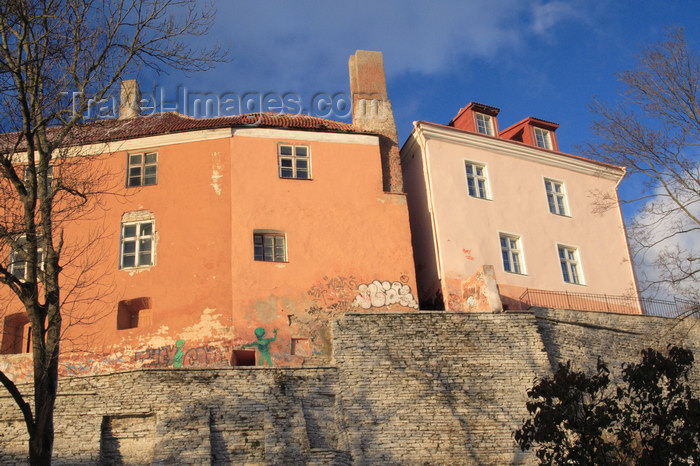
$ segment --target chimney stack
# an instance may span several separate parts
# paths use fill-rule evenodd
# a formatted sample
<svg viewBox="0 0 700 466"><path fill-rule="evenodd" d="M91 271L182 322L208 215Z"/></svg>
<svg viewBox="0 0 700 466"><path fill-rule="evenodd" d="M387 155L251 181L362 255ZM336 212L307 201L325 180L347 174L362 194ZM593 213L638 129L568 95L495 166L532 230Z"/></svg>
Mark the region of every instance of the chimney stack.
<svg viewBox="0 0 700 466"><path fill-rule="evenodd" d="M353 124L356 129L379 134L380 138L380 147L383 177L383 188L385 192L403 193L403 185L397 132L390 101L387 94L382 52L357 50L355 54L350 56L349 63L350 85L353 103Z"/></svg>
<svg viewBox="0 0 700 466"><path fill-rule="evenodd" d="M140 107L141 95L137 80L126 80L121 83L120 103L119 108L119 119L130 119L140 115Z"/></svg>

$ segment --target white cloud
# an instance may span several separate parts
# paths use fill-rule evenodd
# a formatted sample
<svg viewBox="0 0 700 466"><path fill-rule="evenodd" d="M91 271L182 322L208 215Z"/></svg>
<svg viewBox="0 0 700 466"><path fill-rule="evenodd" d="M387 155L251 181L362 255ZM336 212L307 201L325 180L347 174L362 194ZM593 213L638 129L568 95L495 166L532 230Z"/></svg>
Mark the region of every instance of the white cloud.
<svg viewBox="0 0 700 466"><path fill-rule="evenodd" d="M630 246L634 254L635 269L640 286L644 289L648 284L658 281L665 282L653 286L643 295L671 300L675 297L698 296L698 285L700 278L686 280L673 286L666 282L669 277L669 269L678 277L677 260L688 263L683 258L692 257L699 257L700 231L693 229L699 226L674 203L667 199L657 197L645 205L632 219L629 230ZM677 192L675 193L693 215L700 216L700 201L689 198L687 193ZM664 193L659 187L655 193L658 197ZM682 234L673 234L680 231L689 231Z"/></svg>
<svg viewBox="0 0 700 466"><path fill-rule="evenodd" d="M530 27L533 32L540 35L546 35L558 24L570 18L577 18L579 15L572 3L560 1L552 1L540 3L532 8L533 19Z"/></svg>
<svg viewBox="0 0 700 466"><path fill-rule="evenodd" d="M332 2L316 1L290 2L218 2L219 11L214 35L231 45L234 62L228 66L231 87L244 84L269 85L275 83L298 89L302 87L315 88L343 85L343 91L347 86L347 59L356 49L379 50L384 53L386 73L389 79L409 72L426 74L445 73L463 68L466 61L477 58L490 59L504 52L521 48L536 35L545 34L563 21L576 17L576 8L583 8L584 3L536 2L505 0L497 2L451 1L431 3L416 1L378 1Z"/></svg>

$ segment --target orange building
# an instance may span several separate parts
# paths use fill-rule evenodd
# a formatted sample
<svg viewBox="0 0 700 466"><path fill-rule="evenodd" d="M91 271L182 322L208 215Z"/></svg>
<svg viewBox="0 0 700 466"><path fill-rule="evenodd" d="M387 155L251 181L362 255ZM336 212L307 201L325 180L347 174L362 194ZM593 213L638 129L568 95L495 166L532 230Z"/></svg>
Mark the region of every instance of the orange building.
<svg viewBox="0 0 700 466"><path fill-rule="evenodd" d="M354 115L354 125L302 115L259 114L197 120L174 112L142 117L123 109L121 118L96 125L89 144L81 148L81 157L89 156L115 188L100 196L89 216L66 224L65 238L77 247L90 243L90 247L75 256L83 262L64 265L67 282L84 272L86 262L93 258L93 279L72 304L64 306L61 370L66 374L87 374L139 367L183 367L229 365L293 365L326 363L330 357L330 317L351 310L418 310L406 197L401 191L396 138L388 99L384 99L385 113ZM26 336L28 323L18 302L10 299L2 316L2 353L0 367L17 382L30 380L31 363ZM377 88L387 97L380 54L360 51L350 60L354 95L374 94Z"/></svg>
<svg viewBox="0 0 700 466"><path fill-rule="evenodd" d="M471 102L447 125L419 121L401 150L404 184L407 191L421 309L474 310L522 309L532 305L638 313L637 291L616 188L625 174L623 168L559 152L556 136L557 124L530 117L500 132L497 120L498 108ZM607 302L607 295L627 296L631 299L616 298L614 310Z"/></svg>

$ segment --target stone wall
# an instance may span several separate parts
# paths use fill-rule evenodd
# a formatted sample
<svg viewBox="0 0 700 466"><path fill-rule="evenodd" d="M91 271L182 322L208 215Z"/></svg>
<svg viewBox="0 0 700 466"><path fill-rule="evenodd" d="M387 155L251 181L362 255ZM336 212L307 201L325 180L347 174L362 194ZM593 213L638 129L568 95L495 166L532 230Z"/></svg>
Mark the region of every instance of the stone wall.
<svg viewBox="0 0 700 466"><path fill-rule="evenodd" d="M595 370L598 356L605 360L614 377L619 377L622 364L630 362L639 362L641 358L641 350L650 347L664 351L670 343L693 350L696 360L690 375L700 392L700 318L674 319L649 316L566 310L554 310L541 308L535 310L539 332L546 348L552 370L556 369L558 364L570 360L580 369Z"/></svg>
<svg viewBox="0 0 700 466"><path fill-rule="evenodd" d="M288 369L253 368L216 369L143 369L98 376L62 378L56 405L54 464L239 464L253 463L284 464L332 460L339 464L348 462L336 401L337 369L328 367ZM11 399L3 394L0 403L0 464L25 464L27 434L20 413ZM31 388L23 384L23 394Z"/></svg>
<svg viewBox="0 0 700 466"><path fill-rule="evenodd" d="M414 316L405 313L398 319L386 314L346 314L334 327L334 353L339 375L346 425L356 427L349 430L352 457L373 464L416 464L420 463L505 464L522 462L525 457L515 445L511 432L518 427L525 415L526 390L536 376L548 374L549 369L545 350L538 335L534 316L530 313L471 313L423 312Z"/></svg>
<svg viewBox="0 0 700 466"><path fill-rule="evenodd" d="M62 378L56 406L55 464L258 464L423 464L485 464L534 463L534 456L517 449L511 433L524 419L526 392L535 377L550 374L557 363L572 359L577 367L594 367L598 355L602 355L614 371L624 362L640 360L639 350L652 344L663 349L669 341L691 347L700 357L700 328L697 319L678 320L650 317L539 309L534 312L480 313L429 312L411 313L348 313L333 323L333 366L292 368L142 369L105 375ZM0 392L0 464L25 464L27 435L20 413L7 393ZM700 362L693 371L695 386L700 388ZM24 394L32 392L30 385L19 386Z"/></svg>

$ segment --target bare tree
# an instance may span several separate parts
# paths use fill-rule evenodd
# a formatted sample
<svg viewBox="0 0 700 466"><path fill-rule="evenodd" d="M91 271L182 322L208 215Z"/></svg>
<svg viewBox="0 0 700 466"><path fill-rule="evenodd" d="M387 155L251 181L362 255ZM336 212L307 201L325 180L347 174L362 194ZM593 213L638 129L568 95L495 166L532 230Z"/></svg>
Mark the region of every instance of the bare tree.
<svg viewBox="0 0 700 466"><path fill-rule="evenodd" d="M31 328L31 347L33 355L34 409L11 380L0 371L0 380L14 398L23 415L29 435L29 456L32 464L50 464L53 444L53 413L58 381L58 359L65 314L66 295L83 290L92 272L84 268L67 294L65 271L82 257L63 233L63 224L85 215L95 207L94 196L106 189L104 178L91 172L93 166L75 149L99 135L99 125L84 122L91 98L98 101L113 92L123 78L144 67L159 72L174 68L189 71L208 69L226 56L219 47L192 47L191 39L206 33L212 24L213 10L197 0L6 0L0 4L0 102L2 106L0 148L0 283L10 290L21 303Z"/></svg>
<svg viewBox="0 0 700 466"><path fill-rule="evenodd" d="M635 69L621 73L618 78L624 86L623 101L614 107L595 101L593 111L599 119L592 126L597 139L588 144L585 151L592 157L611 163L627 167L632 182L640 183L639 196L621 201L635 204L638 209L628 229L641 289L646 291L680 295L697 299L700 294L700 250L698 242L700 238L700 111L698 99L700 88L700 60L697 51L687 45L682 28L668 29L663 41L644 48Z"/></svg>

